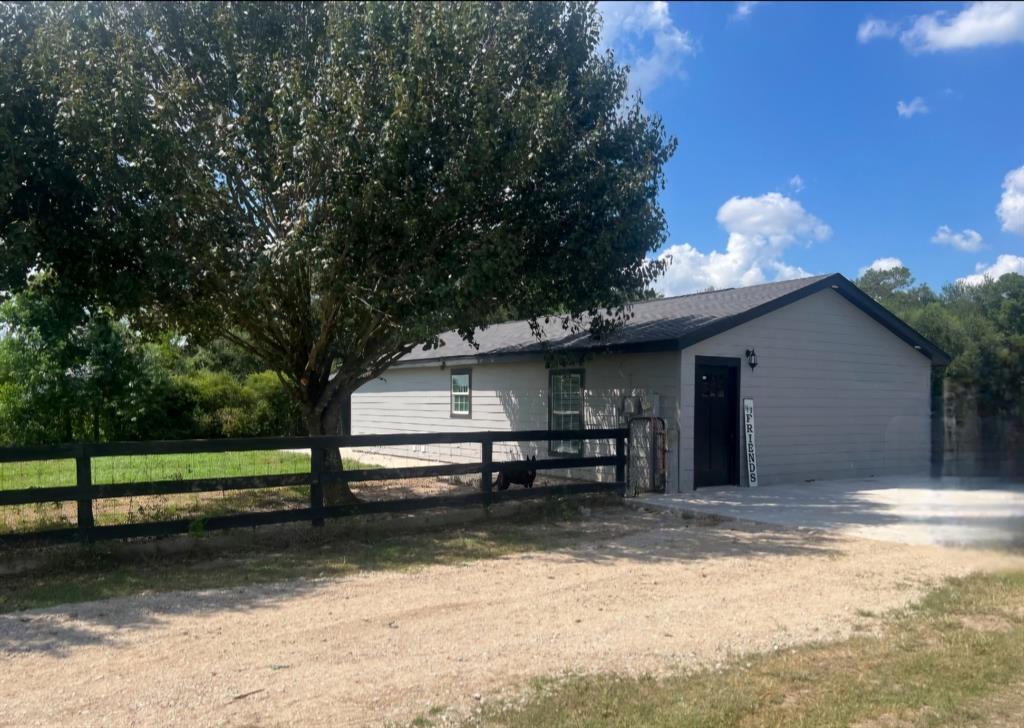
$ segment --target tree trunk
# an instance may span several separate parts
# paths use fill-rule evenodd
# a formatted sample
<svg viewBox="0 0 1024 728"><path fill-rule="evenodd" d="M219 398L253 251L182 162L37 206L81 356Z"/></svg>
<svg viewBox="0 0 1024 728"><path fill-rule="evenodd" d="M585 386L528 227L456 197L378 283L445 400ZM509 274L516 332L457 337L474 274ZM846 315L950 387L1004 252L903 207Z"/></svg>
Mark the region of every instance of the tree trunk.
<svg viewBox="0 0 1024 728"><path fill-rule="evenodd" d="M303 412L309 436L348 434L351 426L350 393L338 391L324 407L303 405ZM359 502L359 498L352 492L347 483L332 483L324 485L324 499L326 505L337 505ZM343 471L343 462L338 448L332 447L326 449L322 471L329 473L339 473Z"/></svg>

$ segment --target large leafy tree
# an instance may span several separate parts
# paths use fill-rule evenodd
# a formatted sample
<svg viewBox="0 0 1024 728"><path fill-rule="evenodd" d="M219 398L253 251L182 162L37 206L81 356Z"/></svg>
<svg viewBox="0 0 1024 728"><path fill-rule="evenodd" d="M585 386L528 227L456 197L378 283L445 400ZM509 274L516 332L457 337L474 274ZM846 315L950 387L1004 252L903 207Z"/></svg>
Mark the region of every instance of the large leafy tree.
<svg viewBox="0 0 1024 728"><path fill-rule="evenodd" d="M53 85L42 75L38 60L47 51L40 39L52 9L41 5L2 2L0 6L0 300L26 288L33 288L33 296L45 295L62 308L61 317L68 330L88 318L86 307L108 302L128 306L152 296L141 265L155 256L140 247L150 242L146 237L117 235L105 220L98 196L104 187L86 182L90 171L77 168L58 127L59 107L52 92Z"/></svg>
<svg viewBox="0 0 1024 728"><path fill-rule="evenodd" d="M592 3L142 3L49 5L33 8L34 27L22 67L45 118L52 114L58 159L88 207L83 210L101 246L132 279L106 278L135 319L201 336L227 336L262 359L301 403L310 434L338 432L350 392L417 345L435 346L438 332L453 329L465 337L508 311L530 319L557 309L571 326L588 327L598 335L625 313L621 304L647 287L661 267L646 257L664 241L665 222L657 198L674 141L627 91L627 71L597 47L601 20ZM51 239L35 237L32 266L68 267Z"/></svg>

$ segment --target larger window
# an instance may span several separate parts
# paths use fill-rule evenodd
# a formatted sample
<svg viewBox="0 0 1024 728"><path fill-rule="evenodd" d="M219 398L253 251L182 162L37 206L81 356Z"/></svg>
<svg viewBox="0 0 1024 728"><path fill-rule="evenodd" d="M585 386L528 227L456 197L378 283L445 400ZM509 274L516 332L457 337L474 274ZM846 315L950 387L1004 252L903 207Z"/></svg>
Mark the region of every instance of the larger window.
<svg viewBox="0 0 1024 728"><path fill-rule="evenodd" d="M563 370L561 371L551 371L549 379L549 430L583 430L583 370ZM550 454L577 455L582 453L583 440L551 440L549 445Z"/></svg>
<svg viewBox="0 0 1024 728"><path fill-rule="evenodd" d="M450 391L450 417L471 417L471 371L467 369L451 370Z"/></svg>

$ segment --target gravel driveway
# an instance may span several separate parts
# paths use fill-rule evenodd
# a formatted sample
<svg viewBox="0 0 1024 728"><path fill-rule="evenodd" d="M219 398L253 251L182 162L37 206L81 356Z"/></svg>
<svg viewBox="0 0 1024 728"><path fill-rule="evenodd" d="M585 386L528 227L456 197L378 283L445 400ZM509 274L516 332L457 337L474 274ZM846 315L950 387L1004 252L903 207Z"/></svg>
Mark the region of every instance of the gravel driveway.
<svg viewBox="0 0 1024 728"><path fill-rule="evenodd" d="M511 697L533 676L599 671L659 673L683 666L714 664L732 655L845 636L872 625L864 610L876 613L911 602L943 577L987 568L1024 567L1024 558L990 552L885 543L734 524L700 525L669 515L602 509L575 527L601 532L618 528L625 534L606 539L584 539L572 548L406 572L382 572L341 579L288 582L272 586L140 596L0 616L0 656L5 670L0 685L0 726L64 725L377 725L390 721L403 723L437 705L458 716L485 701Z"/></svg>

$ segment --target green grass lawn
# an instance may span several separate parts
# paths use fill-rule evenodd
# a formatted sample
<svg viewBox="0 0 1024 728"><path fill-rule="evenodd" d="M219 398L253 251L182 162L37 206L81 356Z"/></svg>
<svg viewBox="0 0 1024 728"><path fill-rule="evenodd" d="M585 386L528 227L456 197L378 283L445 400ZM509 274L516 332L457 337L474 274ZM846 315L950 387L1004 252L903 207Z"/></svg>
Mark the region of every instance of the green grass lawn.
<svg viewBox="0 0 1024 728"><path fill-rule="evenodd" d="M524 704L487 709L473 724L538 728L572 726L594 728L640 726L681 728L688 726L800 727L845 726L914 728L928 726L1024 726L1024 572L953 579L917 605L883 618L880 634L737 660L723 669L682 673L663 679L607 675L536 683ZM417 725L432 725L430 716L419 717Z"/></svg>
<svg viewBox="0 0 1024 728"><path fill-rule="evenodd" d="M93 487L100 488L107 484L301 473L309 473L309 454L285 451L238 452L102 457L92 458ZM96 525L106 525L187 518L196 520L229 514L292 508L309 505L309 486L296 486L95 500L93 508ZM0 506L0 534L63 528L76 525L74 503L42 503L32 505ZM0 490L75 485L75 462L71 460L0 463ZM343 465L348 470L372 467L346 457Z"/></svg>
<svg viewBox="0 0 1024 728"><path fill-rule="evenodd" d="M309 454L284 451L239 452L103 457L92 458L92 477L95 485L153 480L170 480L257 475L270 475L309 472ZM75 484L75 460L65 460L0 463L0 490L40 487L67 486ZM346 460L345 468L362 467L355 461Z"/></svg>

